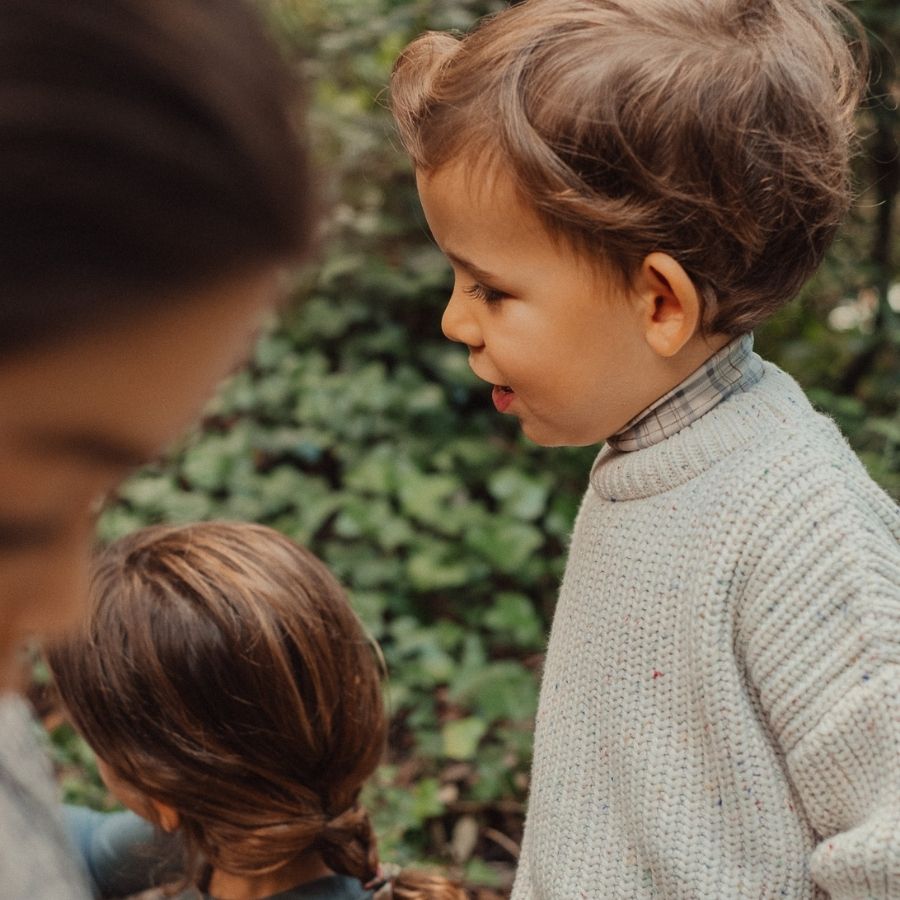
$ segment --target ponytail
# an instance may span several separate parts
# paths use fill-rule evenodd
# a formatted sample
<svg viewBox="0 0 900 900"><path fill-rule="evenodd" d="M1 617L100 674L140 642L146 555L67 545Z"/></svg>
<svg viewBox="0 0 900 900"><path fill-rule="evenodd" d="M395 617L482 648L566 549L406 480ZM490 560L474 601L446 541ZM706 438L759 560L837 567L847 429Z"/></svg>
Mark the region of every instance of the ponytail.
<svg viewBox="0 0 900 900"><path fill-rule="evenodd" d="M356 878L372 891L374 900L466 900L468 894L459 884L444 877L419 870L400 870L392 866L382 867L379 863L376 840L367 811L359 805L355 805L325 825L314 846L320 853L325 864L335 872Z"/></svg>
<svg viewBox="0 0 900 900"><path fill-rule="evenodd" d="M378 877L379 866L376 840L367 811L357 804L350 808L326 824L312 847L319 851L325 864L336 872L354 877L364 884L371 882Z"/></svg>

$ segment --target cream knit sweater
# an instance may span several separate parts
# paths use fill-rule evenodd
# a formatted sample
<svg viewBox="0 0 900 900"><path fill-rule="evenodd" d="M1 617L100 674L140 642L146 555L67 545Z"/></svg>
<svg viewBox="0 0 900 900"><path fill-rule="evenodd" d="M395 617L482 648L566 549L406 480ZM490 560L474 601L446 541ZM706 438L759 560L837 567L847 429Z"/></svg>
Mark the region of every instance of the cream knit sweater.
<svg viewBox="0 0 900 900"><path fill-rule="evenodd" d="M635 898L726 900L777 898L900 898L900 513L870 479L833 424L814 411L793 379L768 363L762 380L745 393L733 395L684 430L652 447L631 453L601 451L577 520L548 650L537 720L532 789L514 900L625 900Z"/></svg>

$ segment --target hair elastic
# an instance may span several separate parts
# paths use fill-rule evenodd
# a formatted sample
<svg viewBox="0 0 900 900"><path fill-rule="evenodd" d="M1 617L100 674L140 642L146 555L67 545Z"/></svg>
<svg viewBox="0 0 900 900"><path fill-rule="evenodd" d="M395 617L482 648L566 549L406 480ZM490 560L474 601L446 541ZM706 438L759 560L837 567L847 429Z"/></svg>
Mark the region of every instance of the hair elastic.
<svg viewBox="0 0 900 900"><path fill-rule="evenodd" d="M394 881L400 872L400 867L392 863L379 864L377 874L372 880L364 885L364 888L372 892L373 900L392 900L393 896L393 885Z"/></svg>

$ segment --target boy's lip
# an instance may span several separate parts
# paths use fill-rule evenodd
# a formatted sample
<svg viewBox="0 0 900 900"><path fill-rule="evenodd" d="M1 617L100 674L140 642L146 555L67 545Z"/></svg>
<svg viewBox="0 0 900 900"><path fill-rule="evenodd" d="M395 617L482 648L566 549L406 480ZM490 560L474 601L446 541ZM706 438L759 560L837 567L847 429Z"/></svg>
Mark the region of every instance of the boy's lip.
<svg viewBox="0 0 900 900"><path fill-rule="evenodd" d="M504 413L515 399L516 395L512 389L504 386L494 385L492 392L492 399L498 412Z"/></svg>
<svg viewBox="0 0 900 900"><path fill-rule="evenodd" d="M470 358L469 364L473 372L479 379L492 385L492 399L496 409L502 413L506 411L511 404L516 398L516 392L509 386L496 383L492 379L486 378L475 369Z"/></svg>

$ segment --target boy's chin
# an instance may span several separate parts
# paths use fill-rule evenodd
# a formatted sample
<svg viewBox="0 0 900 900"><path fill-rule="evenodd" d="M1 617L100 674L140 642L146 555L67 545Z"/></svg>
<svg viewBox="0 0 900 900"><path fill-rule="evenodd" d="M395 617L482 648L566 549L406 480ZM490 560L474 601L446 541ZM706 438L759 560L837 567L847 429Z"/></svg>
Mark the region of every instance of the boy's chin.
<svg viewBox="0 0 900 900"><path fill-rule="evenodd" d="M598 435L574 434L568 434L564 432L540 427L521 420L520 424L524 436L533 443L539 446L548 448L585 447L602 443L605 437Z"/></svg>

